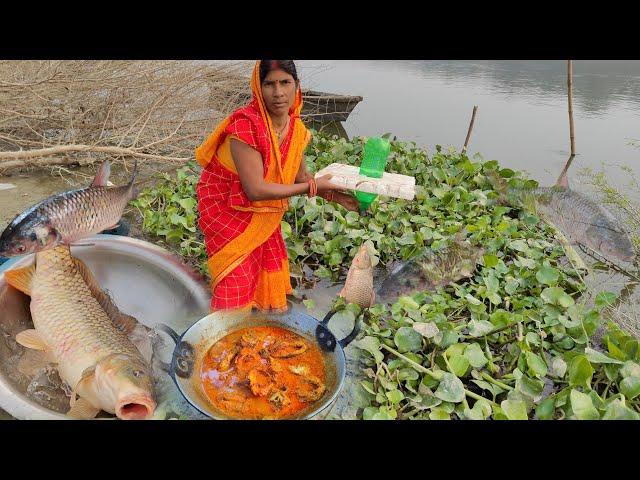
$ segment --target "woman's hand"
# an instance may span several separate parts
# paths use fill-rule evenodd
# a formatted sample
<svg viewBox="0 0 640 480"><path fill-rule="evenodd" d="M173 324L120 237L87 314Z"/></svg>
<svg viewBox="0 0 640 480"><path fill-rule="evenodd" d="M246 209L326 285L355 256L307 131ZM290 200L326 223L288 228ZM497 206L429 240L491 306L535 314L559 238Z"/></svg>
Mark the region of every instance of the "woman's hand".
<svg viewBox="0 0 640 480"><path fill-rule="evenodd" d="M332 201L338 203L348 210L350 211L359 212L360 208L359 201L353 196L342 192L332 190L322 195L322 197L329 201Z"/></svg>
<svg viewBox="0 0 640 480"><path fill-rule="evenodd" d="M344 188L338 187L333 184L331 184L329 180L332 178L332 174L327 174L323 176L316 179L317 191L317 195L323 196L330 191L334 191L336 192L345 190Z"/></svg>

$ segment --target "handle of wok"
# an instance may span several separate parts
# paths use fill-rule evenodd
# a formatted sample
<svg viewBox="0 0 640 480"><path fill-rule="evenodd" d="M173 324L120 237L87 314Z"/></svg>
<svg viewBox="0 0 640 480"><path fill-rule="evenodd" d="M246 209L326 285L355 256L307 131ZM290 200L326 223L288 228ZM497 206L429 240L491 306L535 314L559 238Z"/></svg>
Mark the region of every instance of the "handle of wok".
<svg viewBox="0 0 640 480"><path fill-rule="evenodd" d="M156 328L161 331L162 331L168 334L177 346L180 341L180 336L172 328L165 324L159 323ZM172 352L172 359L171 363L159 362L160 366L162 370L169 374L169 376L173 378L175 374L173 367L173 350Z"/></svg>
<svg viewBox="0 0 640 480"><path fill-rule="evenodd" d="M354 326L351 332L347 336L340 340L338 342L343 349L350 343L354 340L360 331L359 321L357 316L354 321ZM334 310L330 310L321 321L320 323L326 327L331 317L337 312Z"/></svg>

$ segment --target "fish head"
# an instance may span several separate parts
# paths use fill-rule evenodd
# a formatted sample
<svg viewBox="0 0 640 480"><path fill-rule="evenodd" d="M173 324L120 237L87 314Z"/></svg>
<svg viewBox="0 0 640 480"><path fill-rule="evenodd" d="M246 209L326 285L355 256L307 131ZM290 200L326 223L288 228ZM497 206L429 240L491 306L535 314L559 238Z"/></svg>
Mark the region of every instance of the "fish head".
<svg viewBox="0 0 640 480"><path fill-rule="evenodd" d="M359 269L368 269L372 268L372 261L368 251L367 247L363 244L354 258L352 262L352 265Z"/></svg>
<svg viewBox="0 0 640 480"><path fill-rule="evenodd" d="M402 262L394 271L394 272L385 279L378 290L378 297L385 303L392 303L397 300L400 296L407 295L412 295L424 290L428 287L428 281L419 263L415 261Z"/></svg>
<svg viewBox="0 0 640 480"><path fill-rule="evenodd" d="M603 239L599 244L599 250L605 258L610 259L611 258L626 262L632 262L636 256L631 242L625 234L616 232L609 232L608 238Z"/></svg>
<svg viewBox="0 0 640 480"><path fill-rule="evenodd" d="M34 253L54 247L60 242L60 236L56 230L49 225L26 218L21 221L18 216L4 231L0 237L0 256L7 257L12 257Z"/></svg>
<svg viewBox="0 0 640 480"><path fill-rule="evenodd" d="M98 364L95 371L96 379L101 391L105 392L115 400L115 413L118 418L130 420L146 419L153 414L157 405L153 393L153 380L148 367L140 358L122 354L109 356Z"/></svg>

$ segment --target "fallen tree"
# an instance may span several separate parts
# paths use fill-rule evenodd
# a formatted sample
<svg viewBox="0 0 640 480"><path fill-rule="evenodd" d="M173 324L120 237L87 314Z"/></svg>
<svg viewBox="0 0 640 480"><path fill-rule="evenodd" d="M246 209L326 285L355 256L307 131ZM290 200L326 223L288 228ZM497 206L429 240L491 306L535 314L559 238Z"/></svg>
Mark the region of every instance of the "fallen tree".
<svg viewBox="0 0 640 480"><path fill-rule="evenodd" d="M247 71L251 66L246 62L144 61L50 61L0 61L0 173L16 168L90 163L107 159L138 158L173 164L185 162L193 158L193 150L221 119L245 101Z"/></svg>

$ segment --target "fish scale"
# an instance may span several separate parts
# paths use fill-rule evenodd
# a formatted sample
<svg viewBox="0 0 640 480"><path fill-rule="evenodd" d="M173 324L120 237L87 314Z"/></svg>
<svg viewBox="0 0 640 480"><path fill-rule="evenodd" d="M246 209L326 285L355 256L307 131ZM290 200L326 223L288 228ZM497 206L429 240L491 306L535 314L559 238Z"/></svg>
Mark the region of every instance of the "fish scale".
<svg viewBox="0 0 640 480"><path fill-rule="evenodd" d="M116 187L107 187L110 165L107 160L100 168L92 184L88 187L58 194L41 201L16 217L5 229L0 236L0 257L10 257L38 252L63 244L67 245L115 226L119 221L129 201L137 195L134 185L137 168L136 162L131 180L127 185Z"/></svg>
<svg viewBox="0 0 640 480"><path fill-rule="evenodd" d="M114 225L119 221L121 214L130 199L127 193L129 186L120 187L94 187L67 192L48 203L43 204L37 215L47 217L51 220L51 224L61 235L64 242L70 242L78 240L80 231L82 237L94 234L103 230L105 224ZM91 205L92 209L81 208L85 205Z"/></svg>
<svg viewBox="0 0 640 480"><path fill-rule="evenodd" d="M502 202L513 203L539 212L547 223L551 223L573 243L584 246L598 253L606 260L615 264L616 260L630 262L635 260L635 250L628 233L620 221L610 212L583 194L569 188L565 169L554 186L531 189L516 188L508 185L507 181L495 172L487 172L487 178L495 190L500 194Z"/></svg>
<svg viewBox="0 0 640 480"><path fill-rule="evenodd" d="M557 187L542 187L534 190L533 193L536 198L536 209L542 213L572 241L585 245L590 248L601 253L605 256L629 261L634 257L634 251L633 246L627 234L613 215L608 211L590 200L586 195L567 188Z"/></svg>
<svg viewBox="0 0 640 480"><path fill-rule="evenodd" d="M72 387L76 385L85 369L92 367L102 358L112 354L124 354L142 359L138 350L123 332L119 331L94 297L77 269L67 247L61 246L37 254L37 271L33 284L31 308L34 326L59 362L60 376Z"/></svg>

